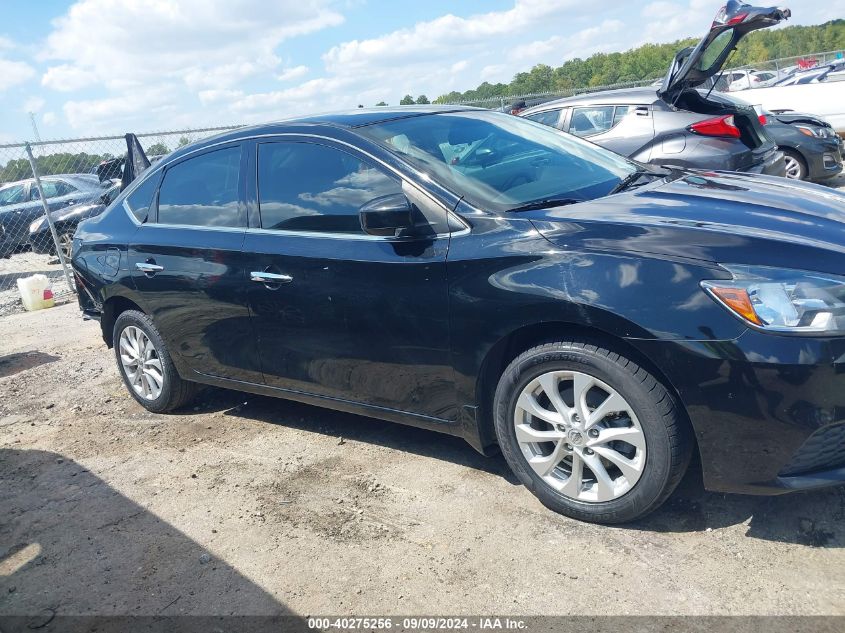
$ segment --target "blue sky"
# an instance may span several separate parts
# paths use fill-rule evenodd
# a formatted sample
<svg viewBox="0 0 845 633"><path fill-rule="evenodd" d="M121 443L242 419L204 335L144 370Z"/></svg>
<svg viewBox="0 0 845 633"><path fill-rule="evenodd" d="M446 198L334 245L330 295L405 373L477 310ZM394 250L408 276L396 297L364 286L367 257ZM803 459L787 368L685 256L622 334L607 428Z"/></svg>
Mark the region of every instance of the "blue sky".
<svg viewBox="0 0 845 633"><path fill-rule="evenodd" d="M575 0L479 0L408 2L371 0L93 0L0 0L0 143L32 137L28 111L34 111L42 138L174 129L276 119L292 115L387 102L395 105L404 94L435 96L453 90L465 90L485 81L509 81L515 73L539 63L558 65L572 57L627 49L646 42L662 42L703 33L721 3L717 0L606 0L598 4ZM845 15L845 0L802 0L793 4L794 24L814 24Z"/></svg>

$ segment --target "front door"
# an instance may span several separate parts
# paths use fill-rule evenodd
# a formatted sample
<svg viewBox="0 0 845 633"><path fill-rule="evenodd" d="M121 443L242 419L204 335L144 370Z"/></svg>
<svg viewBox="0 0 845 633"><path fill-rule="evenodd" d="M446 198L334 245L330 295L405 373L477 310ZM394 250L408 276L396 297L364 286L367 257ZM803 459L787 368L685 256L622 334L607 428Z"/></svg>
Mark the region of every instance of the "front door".
<svg viewBox="0 0 845 633"><path fill-rule="evenodd" d="M134 282L170 350L191 370L207 375L260 383L262 379L247 305L245 263L242 248L246 226L241 144L236 143L190 155L166 167L156 194L142 183L127 200L132 210L150 205L149 213L139 214L140 225L129 247L129 260ZM132 201L134 194L152 196L152 200Z"/></svg>
<svg viewBox="0 0 845 633"><path fill-rule="evenodd" d="M445 263L449 240L447 213L439 204L374 160L323 140L316 142L305 137L299 141L262 142L254 145L257 177L253 198L260 213L259 228L248 231L243 249L251 257L249 299L257 333L261 362L267 384L275 387L442 419L454 419L455 400L449 354L448 300ZM425 237L403 239L376 237L363 233L357 210L372 199L403 192L430 223Z"/></svg>

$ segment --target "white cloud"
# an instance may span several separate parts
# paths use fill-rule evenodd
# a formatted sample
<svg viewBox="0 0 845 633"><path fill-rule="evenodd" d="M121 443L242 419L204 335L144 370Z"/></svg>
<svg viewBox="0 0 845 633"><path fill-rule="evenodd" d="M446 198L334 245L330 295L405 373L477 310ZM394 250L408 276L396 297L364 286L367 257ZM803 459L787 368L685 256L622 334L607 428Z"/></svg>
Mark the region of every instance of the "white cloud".
<svg viewBox="0 0 845 633"><path fill-rule="evenodd" d="M49 67L41 79L41 84L44 86L60 92L72 92L93 84L97 83L97 71L66 64L62 64L53 67Z"/></svg>
<svg viewBox="0 0 845 633"><path fill-rule="evenodd" d="M3 78L0 82L0 91L4 90L23 83L27 81L36 75L35 68L24 62L0 59L0 78Z"/></svg>
<svg viewBox="0 0 845 633"><path fill-rule="evenodd" d="M30 97L23 102L22 111L26 113L32 112L35 113L39 112L43 109L46 104L45 100L40 97Z"/></svg>
<svg viewBox="0 0 845 633"><path fill-rule="evenodd" d="M292 81L303 77L308 74L309 68L303 64L295 67L283 69L276 77L279 81L284 82Z"/></svg>
<svg viewBox="0 0 845 633"><path fill-rule="evenodd" d="M150 102L150 91L159 107L187 102L192 96L207 104L215 91L232 90L245 81L260 76L271 76L283 62L276 51L286 40L340 24L344 17L331 7L330 0L303 1L279 0L269 3L261 0L158 0L149 3L132 0L77 0L64 15L56 20L39 59L51 63L41 79L43 86L59 91L71 92L96 86L105 98L69 101L63 108L71 125L78 127L92 120L83 110L87 106L103 115L97 129L112 128L120 121L126 121L132 112L141 115L144 111L136 104ZM157 88L164 83L172 87L169 96ZM304 75L303 70L293 68L293 80ZM139 115L139 125L149 126ZM119 105L120 98L130 103Z"/></svg>
<svg viewBox="0 0 845 633"><path fill-rule="evenodd" d="M15 48L14 42L10 39L4 36L0 36L0 50L9 50Z"/></svg>
<svg viewBox="0 0 845 633"><path fill-rule="evenodd" d="M58 118L55 112L49 111L45 112L42 118L43 123L47 126L52 126L58 124Z"/></svg>

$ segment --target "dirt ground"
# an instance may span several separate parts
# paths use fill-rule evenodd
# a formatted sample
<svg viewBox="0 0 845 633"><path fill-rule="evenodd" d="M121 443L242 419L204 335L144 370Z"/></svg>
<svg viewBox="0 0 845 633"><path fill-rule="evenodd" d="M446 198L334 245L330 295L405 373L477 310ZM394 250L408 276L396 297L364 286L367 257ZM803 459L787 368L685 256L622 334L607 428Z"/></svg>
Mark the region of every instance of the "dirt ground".
<svg viewBox="0 0 845 633"><path fill-rule="evenodd" d="M845 614L845 488L772 499L704 493L693 473L663 509L635 525L615 529L584 524L550 513L513 480L501 458L483 458L460 440L402 426L263 397L209 389L182 415L150 415L123 390L112 355L100 340L98 323L82 320L74 304L42 312L14 314L0 319L0 615L75 614L125 615L222 614L640 614Z"/></svg>

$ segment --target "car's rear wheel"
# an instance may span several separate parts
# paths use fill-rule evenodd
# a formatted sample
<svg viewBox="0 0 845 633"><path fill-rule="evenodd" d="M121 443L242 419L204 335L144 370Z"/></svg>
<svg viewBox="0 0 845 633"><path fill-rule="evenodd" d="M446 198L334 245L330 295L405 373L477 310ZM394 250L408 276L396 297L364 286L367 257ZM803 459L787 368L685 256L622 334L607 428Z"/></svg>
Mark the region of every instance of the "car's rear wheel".
<svg viewBox="0 0 845 633"><path fill-rule="evenodd" d="M791 150L783 150L785 158L786 177L790 179L802 180L806 180L808 175L808 170L805 162L802 156Z"/></svg>
<svg viewBox="0 0 845 633"><path fill-rule="evenodd" d="M650 373L626 357L594 344L576 341L562 341L534 347L519 356L507 367L497 387L494 405L497 438L505 458L517 477L550 509L574 518L599 523L619 523L634 520L659 507L681 480L690 459L691 443L688 428L677 404L666 388Z"/></svg>
<svg viewBox="0 0 845 633"><path fill-rule="evenodd" d="M148 316L138 311L130 310L124 312L116 319L113 332L114 349L119 369L124 382L131 395L144 407L151 412L160 413L172 411L186 405L194 396L197 388L196 384L182 379L176 370L166 346L158 331Z"/></svg>

